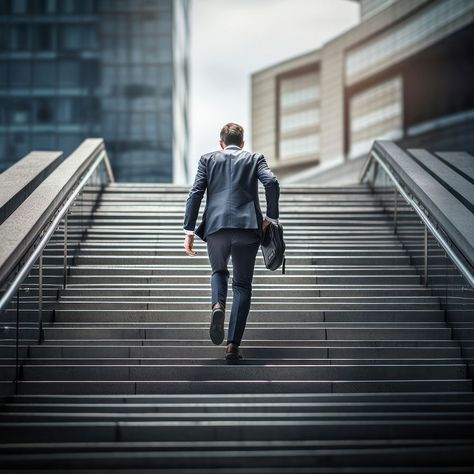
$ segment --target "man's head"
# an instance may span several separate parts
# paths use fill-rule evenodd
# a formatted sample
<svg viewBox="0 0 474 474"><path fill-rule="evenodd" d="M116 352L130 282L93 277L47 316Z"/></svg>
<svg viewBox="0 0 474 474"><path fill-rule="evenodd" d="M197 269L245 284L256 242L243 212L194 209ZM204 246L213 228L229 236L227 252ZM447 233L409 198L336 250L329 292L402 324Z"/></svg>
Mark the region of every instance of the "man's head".
<svg viewBox="0 0 474 474"><path fill-rule="evenodd" d="M238 145L241 149L244 145L244 132L243 127L235 123L228 123L221 129L220 136L220 145L222 149L229 145Z"/></svg>

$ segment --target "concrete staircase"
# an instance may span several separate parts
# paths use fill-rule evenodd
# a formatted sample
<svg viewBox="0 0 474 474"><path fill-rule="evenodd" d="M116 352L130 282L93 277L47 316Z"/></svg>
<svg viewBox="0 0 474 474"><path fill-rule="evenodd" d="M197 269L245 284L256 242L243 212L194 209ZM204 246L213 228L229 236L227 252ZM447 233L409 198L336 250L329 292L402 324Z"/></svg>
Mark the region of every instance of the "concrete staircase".
<svg viewBox="0 0 474 474"><path fill-rule="evenodd" d="M69 286L64 290L47 290L45 307L51 310L51 321L44 325L44 342L35 345L36 329L27 323L35 321L35 275L31 279L30 301L22 305L23 368L17 396L8 398L0 408L0 466L11 469L84 469L163 472L315 473L352 472L356 473L472 472L474 468L474 397L465 359L441 308L439 298L426 288L382 209L366 186L336 187L283 187L281 199L281 216L287 243L287 275L264 269L260 252L257 258L252 306L242 346L244 360L236 365L224 362L224 346L213 346L208 337L210 299L209 269L205 244L197 238L198 257L185 257L181 224L188 188L165 185L112 184L107 188L91 222L70 218L70 236L79 238L79 225L90 226L79 253L70 259ZM48 248L44 261L47 284L61 283L54 270L62 265L62 241L59 235ZM6 380L14 369L12 336L4 335L0 370ZM417 226L404 225L405 238L418 245ZM399 220L413 219L399 206Z"/></svg>

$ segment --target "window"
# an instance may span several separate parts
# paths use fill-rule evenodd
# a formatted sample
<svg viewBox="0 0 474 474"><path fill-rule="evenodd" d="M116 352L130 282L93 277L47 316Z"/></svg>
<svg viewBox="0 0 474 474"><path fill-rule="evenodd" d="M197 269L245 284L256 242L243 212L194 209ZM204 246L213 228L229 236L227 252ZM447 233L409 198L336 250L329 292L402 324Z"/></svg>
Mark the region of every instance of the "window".
<svg viewBox="0 0 474 474"><path fill-rule="evenodd" d="M80 144L83 139L81 135L65 133L58 135L58 146L57 144L58 149L63 150L65 155L70 153Z"/></svg>
<svg viewBox="0 0 474 474"><path fill-rule="evenodd" d="M31 112L30 103L27 101L13 101L10 111L10 122L13 124L29 124L31 117Z"/></svg>
<svg viewBox="0 0 474 474"><path fill-rule="evenodd" d="M10 87L15 88L29 87L31 82L31 63L28 61L13 61L13 60L9 62L10 82Z"/></svg>
<svg viewBox="0 0 474 474"><path fill-rule="evenodd" d="M54 118L53 105L52 100L46 99L38 99L36 105L36 122L40 124L50 124L54 122Z"/></svg>
<svg viewBox="0 0 474 474"><path fill-rule="evenodd" d="M354 158L368 152L374 140L379 139L397 139L402 135L403 129L403 85L401 77L396 77L358 93L350 98L349 106L350 130L350 142L349 157Z"/></svg>
<svg viewBox="0 0 474 474"><path fill-rule="evenodd" d="M7 124L8 122L8 115L7 100L3 100L1 101L0 102L0 124Z"/></svg>
<svg viewBox="0 0 474 474"><path fill-rule="evenodd" d="M11 0L10 4L11 6L11 13L14 14L24 14L28 12L28 9L27 0Z"/></svg>
<svg viewBox="0 0 474 474"><path fill-rule="evenodd" d="M75 112L76 106L75 99L71 98L61 98L57 100L57 106L58 122L63 123L70 123L74 121L75 117Z"/></svg>
<svg viewBox="0 0 474 474"><path fill-rule="evenodd" d="M66 14L80 13L80 6L81 2L76 0L60 0L59 5L60 12Z"/></svg>
<svg viewBox="0 0 474 474"><path fill-rule="evenodd" d="M0 51L5 51L9 50L10 46L10 34L8 26L7 27L4 23L0 28Z"/></svg>
<svg viewBox="0 0 474 474"><path fill-rule="evenodd" d="M55 76L56 72L55 65L54 61L48 61L35 61L33 68L33 76L35 85L46 87L52 87L56 85L56 81Z"/></svg>
<svg viewBox="0 0 474 474"><path fill-rule="evenodd" d="M54 26L47 24L49 25L36 25L36 39L34 42L35 49L38 51L51 51L54 47L54 36L55 30Z"/></svg>
<svg viewBox="0 0 474 474"><path fill-rule="evenodd" d="M7 147L8 147L9 158L13 158L13 162L14 162L25 156L30 150L28 135L21 132L17 132L9 136Z"/></svg>
<svg viewBox="0 0 474 474"><path fill-rule="evenodd" d="M320 149L319 134L310 134L299 137L286 139L281 141L280 146L280 159L286 159L310 155L314 155L318 154Z"/></svg>
<svg viewBox="0 0 474 474"><path fill-rule="evenodd" d="M36 13L41 14L54 14L56 11L56 0L36 0ZM57 1L61 1L63 0L59 0Z"/></svg>
<svg viewBox="0 0 474 474"><path fill-rule="evenodd" d="M88 26L84 26L86 27L83 27L82 36L82 49L94 50L98 49L98 45L97 32L95 27Z"/></svg>
<svg viewBox="0 0 474 474"><path fill-rule="evenodd" d="M310 109L301 111L289 114L285 114L281 116L280 131L283 132L290 132L301 128L312 127L319 125L320 117L319 108L312 108Z"/></svg>
<svg viewBox="0 0 474 474"><path fill-rule="evenodd" d="M318 100L320 96L319 81L319 72L311 72L292 77L282 79L280 83L280 106L283 108L291 107Z"/></svg>
<svg viewBox="0 0 474 474"><path fill-rule="evenodd" d="M9 63L5 61L0 61L0 88L6 87L8 84L8 65Z"/></svg>
<svg viewBox="0 0 474 474"><path fill-rule="evenodd" d="M56 149L56 137L49 133L42 133L40 134L36 133L31 136L32 141L31 148L33 150L52 150Z"/></svg>
<svg viewBox="0 0 474 474"><path fill-rule="evenodd" d="M65 50L80 50L82 46L81 39L82 27L75 25L66 25L61 27L60 41L59 45L60 49Z"/></svg>
<svg viewBox="0 0 474 474"><path fill-rule="evenodd" d="M80 64L78 61L70 60L60 60L58 64L59 79L59 83L60 87L69 87L78 86L80 83Z"/></svg>
<svg viewBox="0 0 474 474"><path fill-rule="evenodd" d="M319 133L320 111L319 107L320 89L320 77L318 68L300 74L282 78L279 82L279 148L278 153L281 160L306 157L316 157L319 153Z"/></svg>
<svg viewBox="0 0 474 474"><path fill-rule="evenodd" d="M30 41L31 30L31 26L12 25L10 28L10 49L16 51L24 51L29 49Z"/></svg>

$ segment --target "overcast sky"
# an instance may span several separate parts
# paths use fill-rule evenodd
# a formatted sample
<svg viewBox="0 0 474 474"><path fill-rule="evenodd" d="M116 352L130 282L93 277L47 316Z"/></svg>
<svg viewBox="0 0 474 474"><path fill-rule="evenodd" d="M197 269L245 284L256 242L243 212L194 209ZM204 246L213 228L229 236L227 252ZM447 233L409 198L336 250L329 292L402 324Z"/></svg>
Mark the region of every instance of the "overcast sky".
<svg viewBox="0 0 474 474"><path fill-rule="evenodd" d="M240 123L246 131L246 148L251 149L250 124L250 77L251 73L291 57L317 48L330 39L355 25L359 18L359 8L356 2L344 0L195 0L192 4L191 39L191 131L190 158L193 171L201 154L218 148L218 136L221 126L230 121Z"/></svg>

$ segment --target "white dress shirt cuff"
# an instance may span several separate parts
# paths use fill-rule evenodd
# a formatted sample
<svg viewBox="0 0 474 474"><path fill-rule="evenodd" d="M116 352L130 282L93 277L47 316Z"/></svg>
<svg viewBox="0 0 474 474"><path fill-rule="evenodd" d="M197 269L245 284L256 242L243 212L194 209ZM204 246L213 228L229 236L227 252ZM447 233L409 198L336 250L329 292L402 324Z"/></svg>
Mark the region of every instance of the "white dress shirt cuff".
<svg viewBox="0 0 474 474"><path fill-rule="evenodd" d="M276 219L271 218L265 215L264 218L264 219L276 224L278 223L278 218Z"/></svg>
<svg viewBox="0 0 474 474"><path fill-rule="evenodd" d="M183 229L186 234L189 235L194 235L194 231L190 230Z"/></svg>

